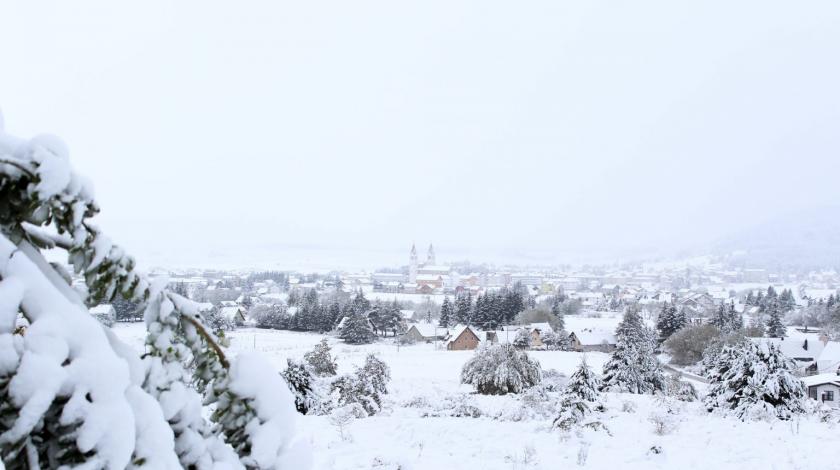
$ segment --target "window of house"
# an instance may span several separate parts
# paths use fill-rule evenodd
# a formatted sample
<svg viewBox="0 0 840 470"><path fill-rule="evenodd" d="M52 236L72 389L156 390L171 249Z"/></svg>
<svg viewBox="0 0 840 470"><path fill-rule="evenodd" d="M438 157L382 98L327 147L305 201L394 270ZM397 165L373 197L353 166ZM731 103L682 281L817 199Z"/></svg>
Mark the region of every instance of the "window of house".
<svg viewBox="0 0 840 470"><path fill-rule="evenodd" d="M823 402L828 401L834 401L834 391L824 391L822 394L822 400Z"/></svg>

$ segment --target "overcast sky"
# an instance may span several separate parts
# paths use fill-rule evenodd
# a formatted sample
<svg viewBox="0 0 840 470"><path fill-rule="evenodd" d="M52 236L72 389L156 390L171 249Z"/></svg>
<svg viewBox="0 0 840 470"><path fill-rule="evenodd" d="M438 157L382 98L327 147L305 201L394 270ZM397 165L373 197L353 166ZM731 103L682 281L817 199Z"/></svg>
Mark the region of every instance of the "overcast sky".
<svg viewBox="0 0 840 470"><path fill-rule="evenodd" d="M146 263L273 265L300 263L372 266L403 263L409 245L434 242L442 259L564 261L579 255L612 256L654 247L671 249L696 245L784 213L840 201L840 3L833 1L557 1L433 1L145 2L4 2L0 8L0 103L8 131L21 136L56 133L68 143L75 168L93 179L102 211L97 223Z"/></svg>

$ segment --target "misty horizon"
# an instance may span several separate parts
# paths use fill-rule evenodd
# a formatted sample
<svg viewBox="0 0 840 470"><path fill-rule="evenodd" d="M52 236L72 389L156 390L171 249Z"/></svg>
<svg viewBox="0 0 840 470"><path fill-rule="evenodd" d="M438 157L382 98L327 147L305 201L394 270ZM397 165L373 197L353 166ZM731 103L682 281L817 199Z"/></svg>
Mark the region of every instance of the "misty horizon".
<svg viewBox="0 0 840 470"><path fill-rule="evenodd" d="M840 7L829 3L819 10L790 9L785 2L707 3L683 10L663 1L627 6L540 2L523 7L467 2L410 6L371 1L356 5L257 5L233 10L206 4L149 2L130 7L101 4L91 10L57 3L46 13L27 3L6 6L0 22L0 41L19 44L4 61L14 74L0 74L0 100L8 131L24 136L50 131L67 141L74 167L93 181L102 211L95 221L144 265L192 265L313 264L375 268L402 262L408 245L435 243L450 260L546 264L614 261L700 252L717 241L789 214L815 210L840 201L840 187L836 186L840 65L830 59L839 40ZM33 34L25 25L36 22L53 31L51 35Z"/></svg>

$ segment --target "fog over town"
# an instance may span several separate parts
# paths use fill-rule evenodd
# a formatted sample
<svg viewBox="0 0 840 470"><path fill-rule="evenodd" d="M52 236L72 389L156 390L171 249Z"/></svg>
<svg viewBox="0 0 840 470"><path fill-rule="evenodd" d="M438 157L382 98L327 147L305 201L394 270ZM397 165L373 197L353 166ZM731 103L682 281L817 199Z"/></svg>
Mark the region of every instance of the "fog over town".
<svg viewBox="0 0 840 470"><path fill-rule="evenodd" d="M0 3L0 372L0 470L280 470L557 469L840 469L836 448L840 417L840 73L840 4L826 0L798 4L781 1L564 1L274 2L48 0Z"/></svg>

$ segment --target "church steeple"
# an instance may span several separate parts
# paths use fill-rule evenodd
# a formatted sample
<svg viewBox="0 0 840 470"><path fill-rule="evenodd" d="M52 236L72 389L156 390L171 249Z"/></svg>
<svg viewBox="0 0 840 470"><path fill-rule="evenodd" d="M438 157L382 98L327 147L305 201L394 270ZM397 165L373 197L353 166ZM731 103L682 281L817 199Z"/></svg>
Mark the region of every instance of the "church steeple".
<svg viewBox="0 0 840 470"><path fill-rule="evenodd" d="M436 261L435 256L434 249L432 244L430 244L428 249L427 256L426 264L429 265L436 265Z"/></svg>
<svg viewBox="0 0 840 470"><path fill-rule="evenodd" d="M416 283L417 272L418 268L417 252L414 244L413 243L410 251L409 274L409 283Z"/></svg>

